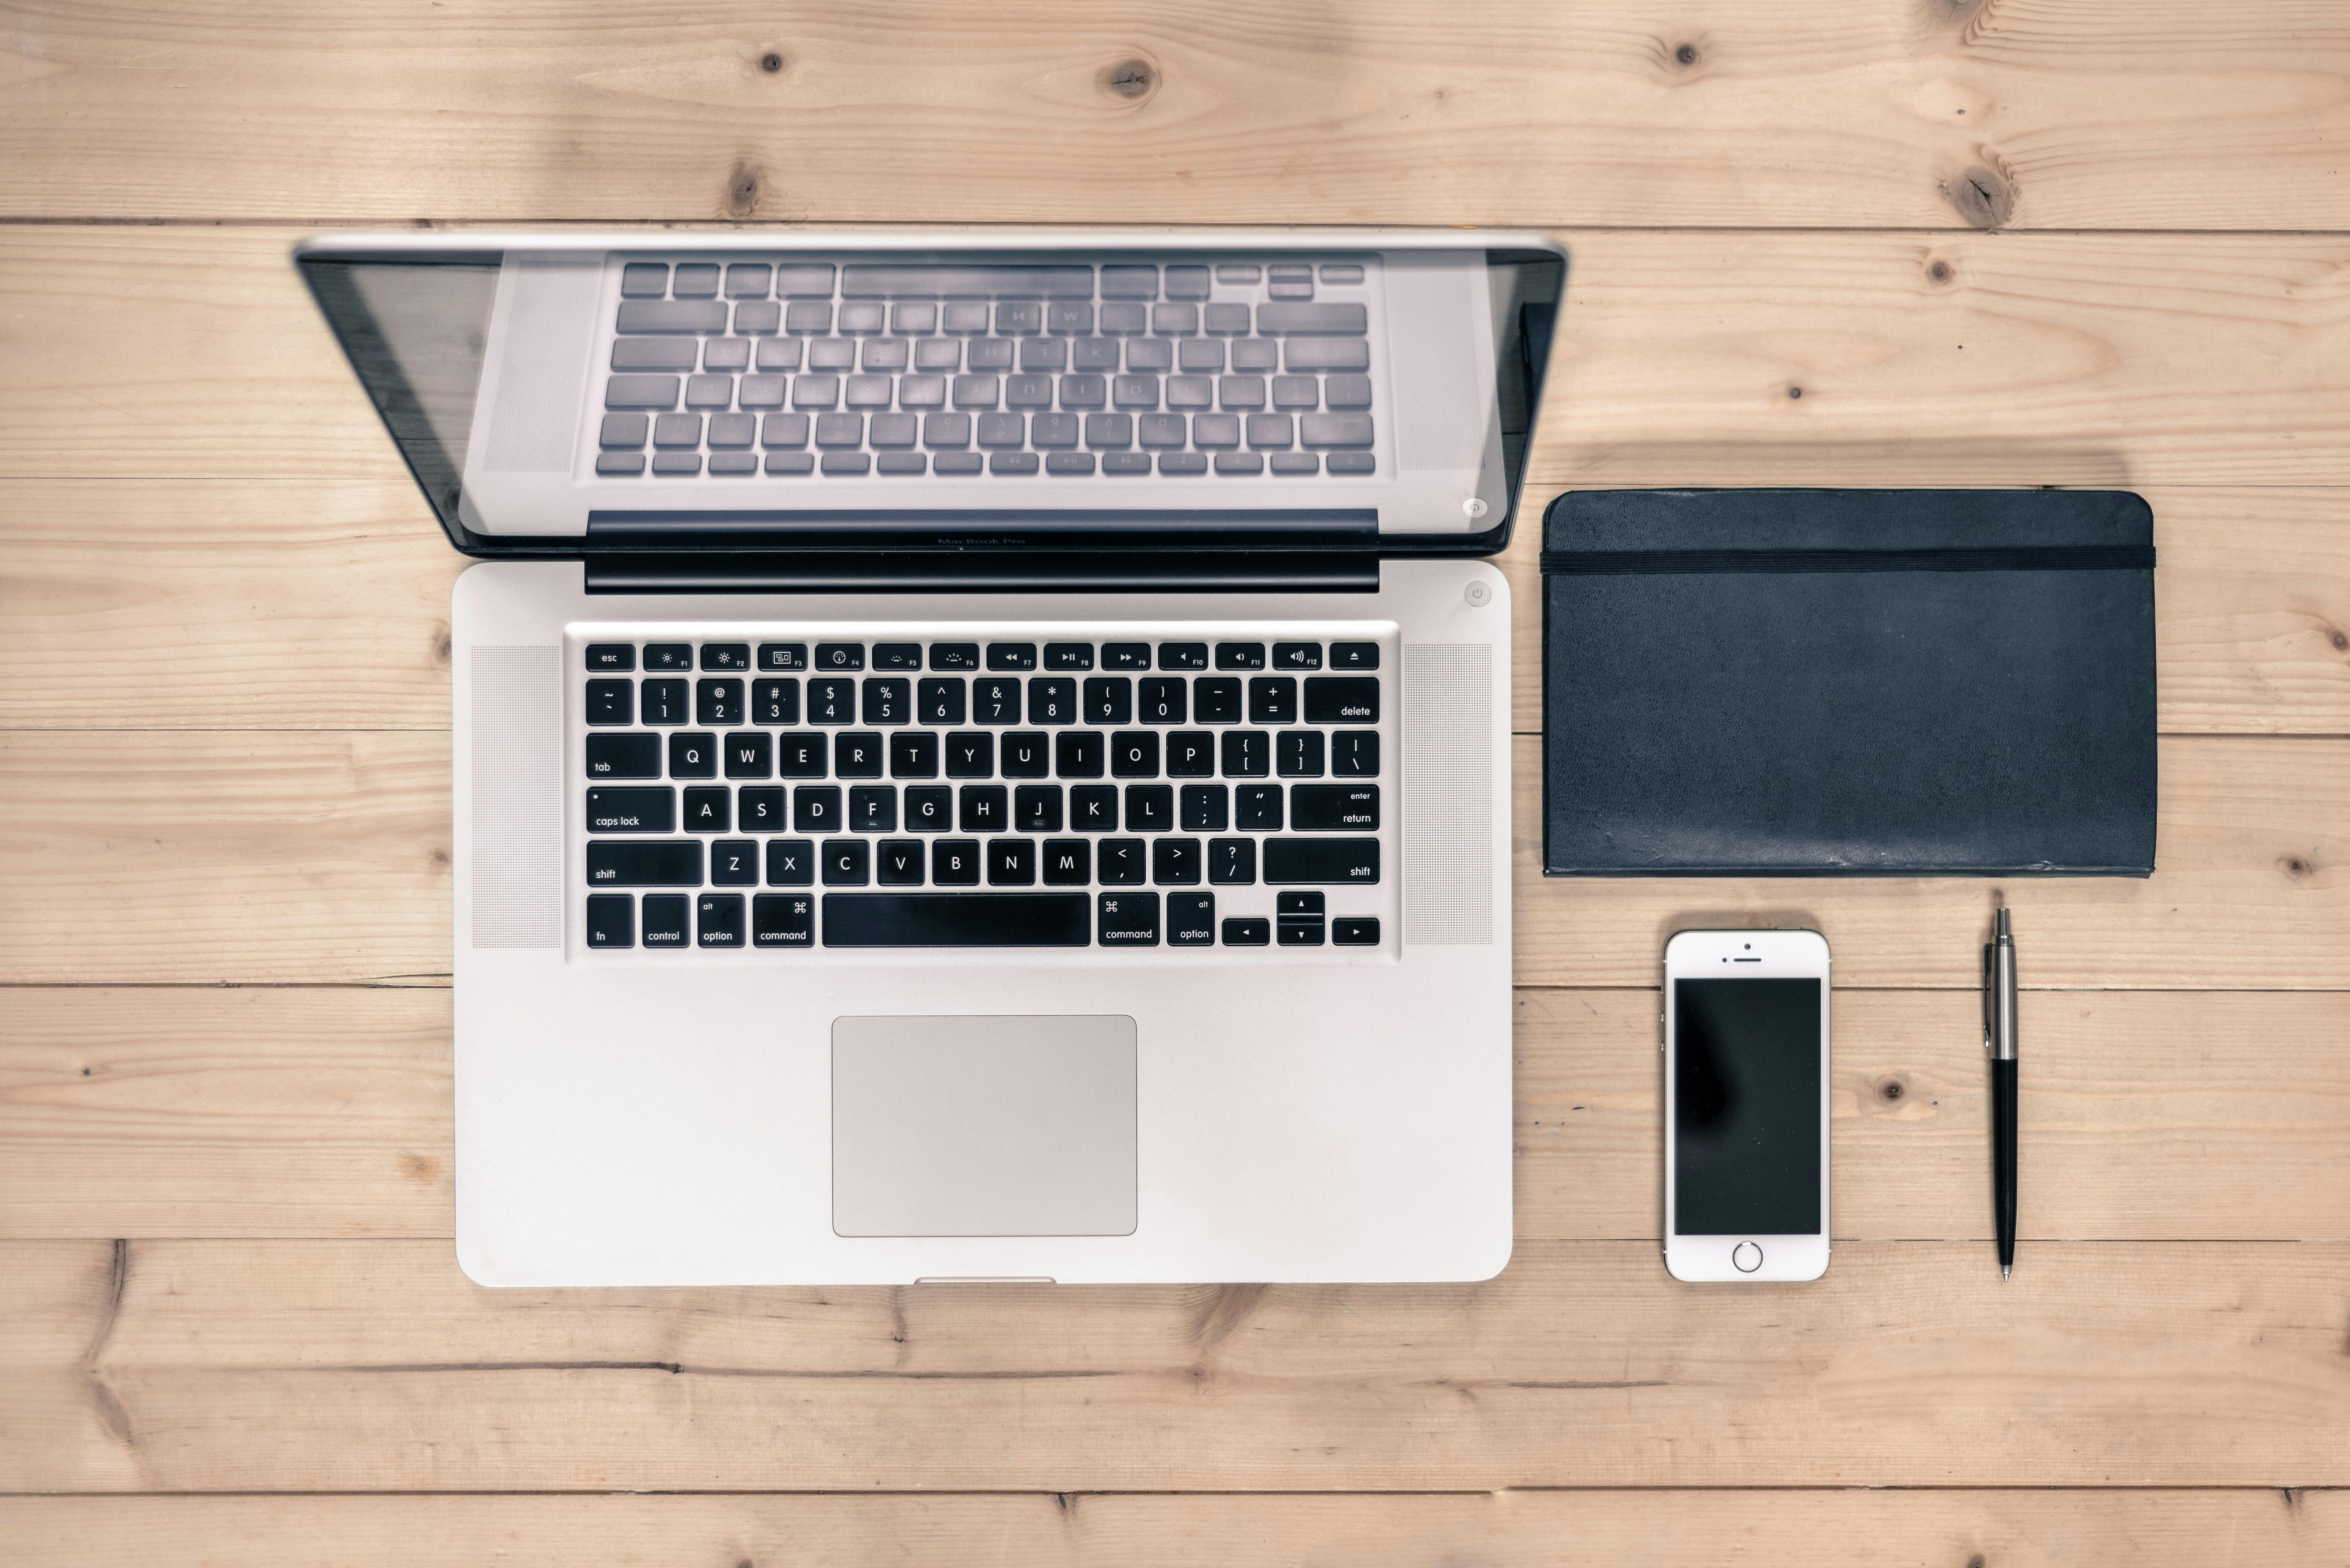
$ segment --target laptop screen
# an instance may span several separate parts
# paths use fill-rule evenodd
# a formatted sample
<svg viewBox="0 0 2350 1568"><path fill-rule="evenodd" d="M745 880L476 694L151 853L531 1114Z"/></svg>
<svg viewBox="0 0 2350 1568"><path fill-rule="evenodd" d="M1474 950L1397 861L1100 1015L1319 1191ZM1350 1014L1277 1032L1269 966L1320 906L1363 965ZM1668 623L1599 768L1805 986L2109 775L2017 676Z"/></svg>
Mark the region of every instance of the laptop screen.
<svg viewBox="0 0 2350 1568"><path fill-rule="evenodd" d="M1170 236L1050 249L956 248L887 236L618 235L465 248L432 235L316 240L297 253L307 283L433 510L460 546L484 553L611 539L934 541L991 545L1146 539L1185 545L1494 546L1517 508L1565 276L1564 254L1537 242L1479 243L1480 235L1282 234Z"/></svg>

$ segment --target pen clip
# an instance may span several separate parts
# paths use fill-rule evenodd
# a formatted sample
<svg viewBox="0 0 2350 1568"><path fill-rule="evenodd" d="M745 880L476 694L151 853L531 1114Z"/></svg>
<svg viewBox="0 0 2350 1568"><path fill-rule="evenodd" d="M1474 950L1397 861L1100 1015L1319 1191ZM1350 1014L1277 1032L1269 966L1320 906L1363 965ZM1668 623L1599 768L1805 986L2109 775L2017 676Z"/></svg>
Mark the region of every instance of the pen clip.
<svg viewBox="0 0 2350 1568"><path fill-rule="evenodd" d="M1982 950L1981 991L1983 1044L1986 1052L1993 1051L1993 984L1995 943L1986 942Z"/></svg>

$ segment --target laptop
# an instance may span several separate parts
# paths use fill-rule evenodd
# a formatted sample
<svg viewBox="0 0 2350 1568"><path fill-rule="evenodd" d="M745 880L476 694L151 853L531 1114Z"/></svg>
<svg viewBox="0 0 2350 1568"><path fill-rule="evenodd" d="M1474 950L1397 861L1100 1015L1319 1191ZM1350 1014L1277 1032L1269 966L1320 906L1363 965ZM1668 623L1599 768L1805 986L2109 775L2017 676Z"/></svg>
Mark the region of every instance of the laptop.
<svg viewBox="0 0 2350 1568"><path fill-rule="evenodd" d="M296 263L443 530L474 564L452 593L456 1248L469 1277L496 1286L1477 1280L1512 1251L1510 590L1490 563L1515 522L1566 258L1544 237L1465 232L740 231L326 235L300 245Z"/></svg>

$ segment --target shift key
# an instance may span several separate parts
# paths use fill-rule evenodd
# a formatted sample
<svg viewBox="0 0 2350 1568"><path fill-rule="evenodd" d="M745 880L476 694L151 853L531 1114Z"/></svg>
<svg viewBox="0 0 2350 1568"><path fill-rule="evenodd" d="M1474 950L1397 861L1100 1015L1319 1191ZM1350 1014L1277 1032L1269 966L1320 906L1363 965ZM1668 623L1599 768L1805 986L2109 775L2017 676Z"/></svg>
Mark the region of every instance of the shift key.
<svg viewBox="0 0 2350 1568"><path fill-rule="evenodd" d="M1276 837L1263 840L1263 860L1265 884L1276 886L1375 884L1379 880L1379 846L1378 839L1363 837Z"/></svg>
<svg viewBox="0 0 2350 1568"><path fill-rule="evenodd" d="M587 846L588 881L592 887L700 887L702 882L702 845L697 840L645 840L608 839L590 841Z"/></svg>

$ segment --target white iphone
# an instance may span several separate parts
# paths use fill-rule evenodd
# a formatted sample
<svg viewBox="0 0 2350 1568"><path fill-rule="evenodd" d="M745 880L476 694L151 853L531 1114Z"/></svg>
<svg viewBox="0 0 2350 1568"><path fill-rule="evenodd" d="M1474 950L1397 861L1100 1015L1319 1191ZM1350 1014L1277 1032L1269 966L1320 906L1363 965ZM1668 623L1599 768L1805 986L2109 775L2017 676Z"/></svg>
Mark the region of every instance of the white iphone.
<svg viewBox="0 0 2350 1568"><path fill-rule="evenodd" d="M1665 952L1663 1001L1665 1261L1671 1276L1688 1282L1807 1281L1822 1276L1830 1258L1829 1147L1830 953L1824 937L1806 929L1684 930L1670 938Z"/></svg>

